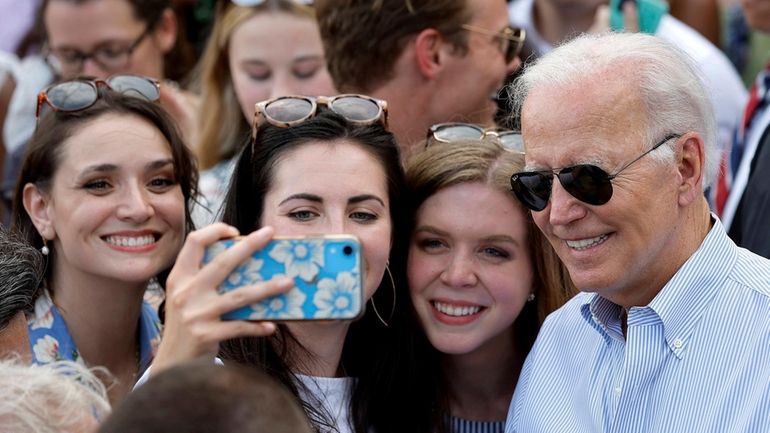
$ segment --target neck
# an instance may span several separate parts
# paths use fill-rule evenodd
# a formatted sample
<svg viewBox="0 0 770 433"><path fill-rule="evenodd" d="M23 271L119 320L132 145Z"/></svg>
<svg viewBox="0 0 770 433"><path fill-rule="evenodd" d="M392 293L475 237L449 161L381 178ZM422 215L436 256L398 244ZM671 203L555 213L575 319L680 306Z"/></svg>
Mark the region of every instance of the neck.
<svg viewBox="0 0 770 433"><path fill-rule="evenodd" d="M138 345L137 332L142 303L142 298L148 282L130 283L79 274L66 266L56 266L51 281L51 295L85 363L90 366L104 366L117 379L118 385L110 389L110 400L114 403L122 398L131 389L133 376L138 372Z"/></svg>
<svg viewBox="0 0 770 433"><path fill-rule="evenodd" d="M304 361L297 366L295 372L311 376L328 377L345 376L340 362L345 340L350 323L343 321L327 321L323 322L298 322L286 324L296 339L310 355L308 360L308 355L298 351L296 356Z"/></svg>
<svg viewBox="0 0 770 433"><path fill-rule="evenodd" d="M705 198L701 198L684 211L683 216L676 224L671 232L678 235L670 241L667 249L671 253L659 260L661 267L651 274L649 279L645 279L645 286L634 290L625 290L615 296L606 296L609 300L618 305L628 309L634 306L644 306L648 305L684 264L698 249L712 227L708 205Z"/></svg>
<svg viewBox="0 0 770 433"><path fill-rule="evenodd" d="M470 353L458 355L445 354L442 359L442 365L450 397L450 415L465 419L483 421L496 421L505 420L513 392L517 382L524 355L516 352L513 326L507 331L487 342L480 348Z"/></svg>
<svg viewBox="0 0 770 433"><path fill-rule="evenodd" d="M566 40L571 36L575 36L588 30L592 25L594 21L596 9L595 7L583 5L581 2L565 5L555 5L552 0L535 0L533 13L535 27L544 39L554 46Z"/></svg>

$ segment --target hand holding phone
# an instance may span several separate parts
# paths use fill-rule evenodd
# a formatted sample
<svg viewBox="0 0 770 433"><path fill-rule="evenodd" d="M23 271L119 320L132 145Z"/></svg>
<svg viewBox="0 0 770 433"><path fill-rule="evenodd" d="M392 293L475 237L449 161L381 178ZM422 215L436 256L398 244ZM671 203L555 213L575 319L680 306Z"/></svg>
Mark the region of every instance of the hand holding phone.
<svg viewBox="0 0 770 433"><path fill-rule="evenodd" d="M227 276L217 290L221 293L281 276L293 278L295 285L289 292L268 298L254 304L227 313L222 316L222 320L350 320L359 317L363 311L363 279L361 245L356 237L349 235L324 235L322 236L276 237L262 249L256 252ZM203 260L204 265L238 242L237 238L215 242L207 248Z"/></svg>
<svg viewBox="0 0 770 433"><path fill-rule="evenodd" d="M610 0L610 26L612 30L621 31L625 30L623 11L623 6L626 2L630 1L634 3L637 9L639 28L641 32L652 34L655 33L662 17L668 13L669 7L665 1L661 0Z"/></svg>

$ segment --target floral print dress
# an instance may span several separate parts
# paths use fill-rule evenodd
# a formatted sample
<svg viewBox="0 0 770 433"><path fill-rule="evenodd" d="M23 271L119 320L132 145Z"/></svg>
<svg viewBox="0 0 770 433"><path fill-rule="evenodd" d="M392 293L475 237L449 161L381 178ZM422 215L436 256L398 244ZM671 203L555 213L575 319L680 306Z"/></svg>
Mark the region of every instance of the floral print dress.
<svg viewBox="0 0 770 433"><path fill-rule="evenodd" d="M69 360L85 364L70 334L66 323L51 298L48 290L44 290L36 301L33 315L28 318L28 328L31 350L34 364L46 364L60 360ZM143 302L139 323L138 333L140 353L140 374L147 368L152 360L160 341L160 322L156 312L148 303Z"/></svg>

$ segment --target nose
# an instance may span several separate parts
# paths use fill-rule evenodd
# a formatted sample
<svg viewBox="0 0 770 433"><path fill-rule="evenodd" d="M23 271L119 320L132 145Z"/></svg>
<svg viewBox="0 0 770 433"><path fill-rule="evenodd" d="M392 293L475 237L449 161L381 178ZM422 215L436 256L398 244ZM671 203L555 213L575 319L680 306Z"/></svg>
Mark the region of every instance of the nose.
<svg viewBox="0 0 770 433"><path fill-rule="evenodd" d="M109 76L110 72L106 70L97 62L92 58L90 57L83 60L82 67L79 75L94 77L98 78L103 79Z"/></svg>
<svg viewBox="0 0 770 433"><path fill-rule="evenodd" d="M585 216L587 211L585 205L565 190L557 178L553 179L552 189L549 206L543 212L550 212L549 216L549 220L552 226L561 225L566 225Z"/></svg>
<svg viewBox="0 0 770 433"><path fill-rule="evenodd" d="M453 251L451 257L440 276L442 282L450 287L472 287L476 285L478 281L475 268L475 262L470 254L465 253L461 251Z"/></svg>
<svg viewBox="0 0 770 433"><path fill-rule="evenodd" d="M285 72L276 72L274 75L274 79L271 88L270 98L278 98L276 97L291 95L301 93L296 90L296 86L292 85L292 81L288 76L289 74Z"/></svg>
<svg viewBox="0 0 770 433"><path fill-rule="evenodd" d="M120 196L120 201L117 205L116 214L119 219L139 223L144 222L151 218L154 214L154 208L150 200L149 192L140 186L133 186L125 190Z"/></svg>

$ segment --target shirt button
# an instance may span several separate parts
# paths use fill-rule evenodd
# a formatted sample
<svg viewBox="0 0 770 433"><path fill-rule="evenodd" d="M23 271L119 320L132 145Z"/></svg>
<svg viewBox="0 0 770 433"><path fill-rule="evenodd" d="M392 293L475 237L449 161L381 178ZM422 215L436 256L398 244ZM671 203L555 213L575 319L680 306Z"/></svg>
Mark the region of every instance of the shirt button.
<svg viewBox="0 0 770 433"><path fill-rule="evenodd" d="M674 339L673 344L676 349L678 349L682 347L683 345L683 343L681 339L677 338L678 339Z"/></svg>
<svg viewBox="0 0 770 433"><path fill-rule="evenodd" d="M616 395L620 395L622 390L621 387L616 387L615 386L614 391Z"/></svg>

